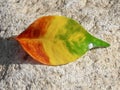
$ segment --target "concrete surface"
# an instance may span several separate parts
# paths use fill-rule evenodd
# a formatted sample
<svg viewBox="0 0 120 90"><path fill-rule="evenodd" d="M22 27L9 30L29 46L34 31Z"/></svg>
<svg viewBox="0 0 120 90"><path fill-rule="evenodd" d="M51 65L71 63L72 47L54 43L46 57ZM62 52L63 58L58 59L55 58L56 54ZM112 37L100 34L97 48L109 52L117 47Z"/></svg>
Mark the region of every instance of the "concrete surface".
<svg viewBox="0 0 120 90"><path fill-rule="evenodd" d="M120 0L0 0L0 90L120 90ZM24 51L20 46L14 39L13 37L19 34L23 31L35 20L40 17L46 15L63 15L72 18L76 20L80 23L91 33L95 36L108 42L112 45L107 48L103 48L95 49L90 51L78 60L75 62L66 65L60 66L48 66L40 64L36 62L27 54Z"/></svg>

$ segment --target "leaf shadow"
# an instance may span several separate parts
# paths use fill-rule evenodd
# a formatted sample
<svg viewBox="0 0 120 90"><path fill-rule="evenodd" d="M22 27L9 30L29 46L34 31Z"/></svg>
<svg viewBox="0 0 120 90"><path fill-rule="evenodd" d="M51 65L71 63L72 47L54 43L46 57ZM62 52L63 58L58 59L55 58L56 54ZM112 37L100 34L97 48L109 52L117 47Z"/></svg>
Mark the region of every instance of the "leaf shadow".
<svg viewBox="0 0 120 90"><path fill-rule="evenodd" d="M15 41L14 35L13 37L5 38L0 37L0 65L4 65L15 64L31 64L40 65L44 65L34 60L25 52L17 41L16 39Z"/></svg>

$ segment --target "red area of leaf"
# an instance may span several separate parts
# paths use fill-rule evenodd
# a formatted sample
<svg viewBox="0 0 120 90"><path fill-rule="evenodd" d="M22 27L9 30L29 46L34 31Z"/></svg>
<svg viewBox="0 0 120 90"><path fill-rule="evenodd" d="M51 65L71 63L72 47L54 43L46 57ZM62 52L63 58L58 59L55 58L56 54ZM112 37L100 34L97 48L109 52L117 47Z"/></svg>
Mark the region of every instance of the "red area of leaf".
<svg viewBox="0 0 120 90"><path fill-rule="evenodd" d="M27 38L32 39L42 37L44 36L47 31L48 28L51 23L51 22L54 17L50 16L46 16L48 17L43 17L38 19L33 23L24 31L16 38L23 39Z"/></svg>

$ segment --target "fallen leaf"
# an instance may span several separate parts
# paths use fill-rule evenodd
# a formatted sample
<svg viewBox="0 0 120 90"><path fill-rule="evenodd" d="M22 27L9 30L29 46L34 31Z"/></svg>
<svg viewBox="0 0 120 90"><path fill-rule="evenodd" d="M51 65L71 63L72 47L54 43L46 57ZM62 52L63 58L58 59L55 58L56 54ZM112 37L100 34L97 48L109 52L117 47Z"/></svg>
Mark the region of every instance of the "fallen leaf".
<svg viewBox="0 0 120 90"><path fill-rule="evenodd" d="M111 46L106 42L101 40L93 36L84 29L80 24L73 20L64 16L46 16L42 17L33 22L28 28L15 38L17 39L25 51L32 57L39 62L44 64L51 65L61 65L66 64L72 62L76 60L83 55L89 50L93 48L102 47L106 47Z"/></svg>

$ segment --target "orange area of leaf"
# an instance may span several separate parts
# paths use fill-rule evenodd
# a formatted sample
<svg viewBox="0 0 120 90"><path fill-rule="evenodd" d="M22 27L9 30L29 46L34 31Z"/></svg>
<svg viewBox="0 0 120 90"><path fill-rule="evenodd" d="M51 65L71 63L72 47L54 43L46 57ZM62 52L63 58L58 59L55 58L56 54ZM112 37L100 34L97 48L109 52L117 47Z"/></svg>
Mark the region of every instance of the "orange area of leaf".
<svg viewBox="0 0 120 90"><path fill-rule="evenodd" d="M24 31L18 36L16 37L16 41L17 39L26 52L36 60L39 62L43 63L44 64L48 64L48 65L50 64L49 59L49 58L45 52L44 48L40 40L40 38L42 38L47 32L48 28L52 21L52 19L55 17L50 16L46 17L48 18L44 17L38 19L33 23Z"/></svg>
<svg viewBox="0 0 120 90"><path fill-rule="evenodd" d="M18 42L22 43L21 44L24 50L37 61L42 63L45 64L49 65L50 64L49 59L49 58L46 54L44 50L43 46L41 42L33 41L22 40Z"/></svg>

